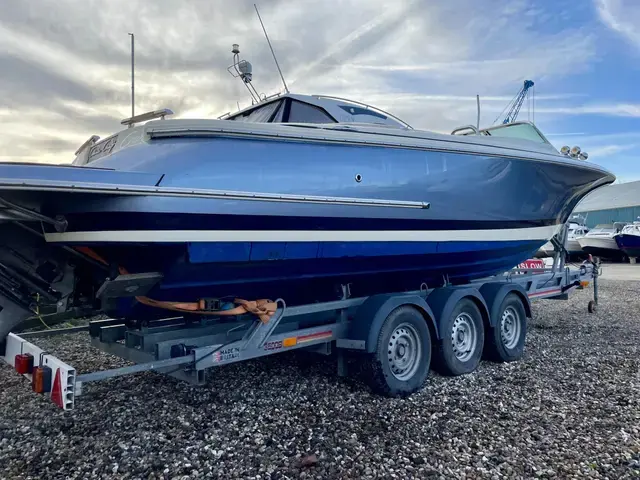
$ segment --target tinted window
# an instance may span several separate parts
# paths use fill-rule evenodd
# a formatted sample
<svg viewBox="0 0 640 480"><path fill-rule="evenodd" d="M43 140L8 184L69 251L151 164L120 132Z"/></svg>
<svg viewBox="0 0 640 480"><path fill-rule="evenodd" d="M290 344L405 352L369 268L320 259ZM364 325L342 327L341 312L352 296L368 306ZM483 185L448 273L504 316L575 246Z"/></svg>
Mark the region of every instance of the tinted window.
<svg viewBox="0 0 640 480"><path fill-rule="evenodd" d="M237 116L230 119L233 120L254 123L264 122L268 122L272 115L276 110L282 103L282 101L277 101L261 106Z"/></svg>
<svg viewBox="0 0 640 480"><path fill-rule="evenodd" d="M373 110L352 105L340 105L339 107L348 113L354 116L359 115L363 115L375 117L385 120L387 119L387 116Z"/></svg>
<svg viewBox="0 0 640 480"><path fill-rule="evenodd" d="M294 100L292 100L288 122L297 123L335 123L335 120L322 109L318 107Z"/></svg>
<svg viewBox="0 0 640 480"><path fill-rule="evenodd" d="M285 108L285 101L281 101L279 104L277 111L272 121L274 123L281 123L283 120L283 116Z"/></svg>

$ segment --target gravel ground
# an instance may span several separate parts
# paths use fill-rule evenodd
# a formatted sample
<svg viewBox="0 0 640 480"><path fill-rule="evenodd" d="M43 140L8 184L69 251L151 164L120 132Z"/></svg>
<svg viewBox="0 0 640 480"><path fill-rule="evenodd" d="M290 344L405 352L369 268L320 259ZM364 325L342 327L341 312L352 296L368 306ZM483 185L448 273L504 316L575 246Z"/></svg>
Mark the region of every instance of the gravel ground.
<svg viewBox="0 0 640 480"><path fill-rule="evenodd" d="M92 384L72 412L62 412L47 399L32 393L28 382L4 365L0 367L0 478L198 478L414 478L640 478L640 348L640 282L602 281L598 314L585 314L591 290L576 292L568 302L536 300L524 360L510 364L483 363L475 374L449 379L432 374L424 391L404 400L376 397L355 378L337 379L335 360L301 354L283 354L216 370L205 387L193 387L149 372ZM39 341L41 345L84 371L122 366L125 362L88 347L82 334Z"/></svg>

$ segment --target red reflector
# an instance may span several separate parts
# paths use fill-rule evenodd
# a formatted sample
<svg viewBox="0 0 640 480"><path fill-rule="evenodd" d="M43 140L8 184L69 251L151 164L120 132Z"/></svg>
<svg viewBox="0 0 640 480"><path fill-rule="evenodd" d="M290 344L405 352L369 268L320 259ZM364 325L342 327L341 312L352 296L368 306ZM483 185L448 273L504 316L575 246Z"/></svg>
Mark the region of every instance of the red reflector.
<svg viewBox="0 0 640 480"><path fill-rule="evenodd" d="M61 408L64 408L62 394L60 369L57 369L56 372L51 393L51 400L57 405Z"/></svg>
<svg viewBox="0 0 640 480"><path fill-rule="evenodd" d="M32 383L32 390L37 393L45 393L51 391L51 381L52 371L50 367L46 366L39 367L35 367L33 372Z"/></svg>
<svg viewBox="0 0 640 480"><path fill-rule="evenodd" d="M23 374L31 373L33 369L33 356L28 353L26 354L19 354L15 356L15 368L18 373Z"/></svg>

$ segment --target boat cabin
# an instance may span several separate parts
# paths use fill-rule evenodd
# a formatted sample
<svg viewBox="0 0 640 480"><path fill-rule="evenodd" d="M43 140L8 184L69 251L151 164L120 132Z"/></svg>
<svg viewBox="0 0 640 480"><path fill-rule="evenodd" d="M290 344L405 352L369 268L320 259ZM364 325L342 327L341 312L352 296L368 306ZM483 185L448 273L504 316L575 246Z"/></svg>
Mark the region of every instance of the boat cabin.
<svg viewBox="0 0 640 480"><path fill-rule="evenodd" d="M370 105L337 97L317 95L303 95L288 93L272 97L232 114L228 113L218 119L256 123L296 123L322 124L341 123L370 124L378 126L384 126L411 129L410 125L389 113Z"/></svg>
<svg viewBox="0 0 640 480"><path fill-rule="evenodd" d="M625 225L620 233L625 234L640 236L640 220L636 220L631 224Z"/></svg>
<svg viewBox="0 0 640 480"><path fill-rule="evenodd" d="M587 227L580 225L570 225L568 231L568 236L572 238L577 238L581 237L585 235L590 231Z"/></svg>

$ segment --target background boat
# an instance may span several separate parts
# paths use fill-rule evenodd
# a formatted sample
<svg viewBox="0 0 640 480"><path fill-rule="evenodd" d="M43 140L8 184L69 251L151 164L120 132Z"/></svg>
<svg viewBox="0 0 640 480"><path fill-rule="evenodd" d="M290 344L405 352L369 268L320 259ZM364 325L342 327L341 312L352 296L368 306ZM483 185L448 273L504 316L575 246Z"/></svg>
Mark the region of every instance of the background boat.
<svg viewBox="0 0 640 480"><path fill-rule="evenodd" d="M625 225L620 232L614 237L617 244L621 251L635 263L635 259L640 256L640 221L636 221L631 224Z"/></svg>
<svg viewBox="0 0 640 480"><path fill-rule="evenodd" d="M610 224L601 224L597 225L583 237L577 240L584 252L591 255L607 259L616 260L622 260L625 256L624 252L620 249L616 241L615 237L622 229L627 224L623 222L617 222Z"/></svg>
<svg viewBox="0 0 640 480"><path fill-rule="evenodd" d="M568 257L573 258L577 258L586 255L579 243L577 240L585 235L590 231L586 225L586 219L576 215L574 215L569 222L568 228L567 239L565 243L565 247ZM550 240L540 248L536 254L536 256L540 258L549 257L554 255L554 247Z"/></svg>

